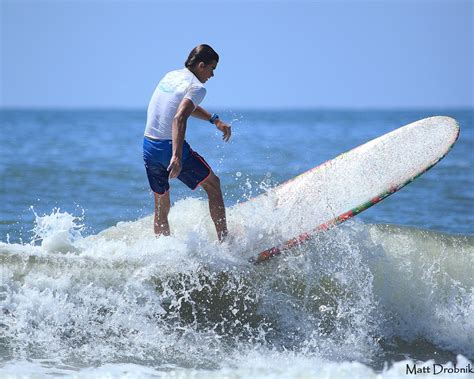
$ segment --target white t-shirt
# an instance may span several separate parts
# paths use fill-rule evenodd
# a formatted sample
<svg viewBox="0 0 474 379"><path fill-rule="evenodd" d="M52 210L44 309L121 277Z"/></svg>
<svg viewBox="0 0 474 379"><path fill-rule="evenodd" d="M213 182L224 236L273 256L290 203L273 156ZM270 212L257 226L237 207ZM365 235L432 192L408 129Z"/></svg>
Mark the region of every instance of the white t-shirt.
<svg viewBox="0 0 474 379"><path fill-rule="evenodd" d="M161 80L157 86L153 94L148 107L147 116L147 123L144 135L156 139L172 139L172 121L183 98L187 98L191 100L196 108L201 103L206 94L206 90L203 85L189 69L185 68L167 73Z"/></svg>

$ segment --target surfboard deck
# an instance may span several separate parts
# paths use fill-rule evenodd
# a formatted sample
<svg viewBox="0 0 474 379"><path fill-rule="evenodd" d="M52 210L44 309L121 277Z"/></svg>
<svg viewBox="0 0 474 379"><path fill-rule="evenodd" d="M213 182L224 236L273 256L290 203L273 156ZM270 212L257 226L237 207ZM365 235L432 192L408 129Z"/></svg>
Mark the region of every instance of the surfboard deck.
<svg viewBox="0 0 474 379"><path fill-rule="evenodd" d="M359 214L402 188L430 169L448 153L458 139L460 129L456 119L444 116L436 116L414 122L383 135L344 153L240 205L240 210L247 214L258 211L259 207L271 207L275 217L286 220L288 227L284 234L290 236L285 242L266 249L250 259L251 262L258 264L308 241L315 233L329 229ZM294 220L296 214L299 220Z"/></svg>

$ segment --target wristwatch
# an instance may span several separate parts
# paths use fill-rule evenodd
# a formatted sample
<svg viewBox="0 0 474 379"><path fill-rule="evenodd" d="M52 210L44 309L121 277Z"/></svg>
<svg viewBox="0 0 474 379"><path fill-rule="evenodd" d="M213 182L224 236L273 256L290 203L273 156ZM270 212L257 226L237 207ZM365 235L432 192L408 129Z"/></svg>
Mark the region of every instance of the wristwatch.
<svg viewBox="0 0 474 379"><path fill-rule="evenodd" d="M210 123L212 124L216 123L214 122L219 119L219 116L218 115L214 113L209 120Z"/></svg>

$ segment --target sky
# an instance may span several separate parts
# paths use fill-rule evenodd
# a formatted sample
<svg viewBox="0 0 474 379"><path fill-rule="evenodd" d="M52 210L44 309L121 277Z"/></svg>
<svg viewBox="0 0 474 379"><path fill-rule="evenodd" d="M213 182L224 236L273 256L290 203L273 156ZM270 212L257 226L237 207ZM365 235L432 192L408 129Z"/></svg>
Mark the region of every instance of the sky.
<svg viewBox="0 0 474 379"><path fill-rule="evenodd" d="M474 108L474 31L474 1L448 0L297 1L144 1L1 0L0 108L96 108L145 109L157 83L166 72L183 67L186 58L192 48L201 43L210 44L221 56L214 78L206 84L208 91L203 107L225 109L331 109Z"/></svg>

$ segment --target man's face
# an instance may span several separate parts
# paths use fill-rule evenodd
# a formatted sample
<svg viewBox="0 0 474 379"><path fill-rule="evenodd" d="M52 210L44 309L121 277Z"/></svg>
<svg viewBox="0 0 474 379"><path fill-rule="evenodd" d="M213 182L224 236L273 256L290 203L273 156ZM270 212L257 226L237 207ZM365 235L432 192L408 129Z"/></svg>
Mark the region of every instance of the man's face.
<svg viewBox="0 0 474 379"><path fill-rule="evenodd" d="M205 62L200 62L198 65L196 75L201 82L204 83L212 77L214 76L214 70L215 70L217 66L217 62L215 61L211 61L211 63L207 64L203 63Z"/></svg>

